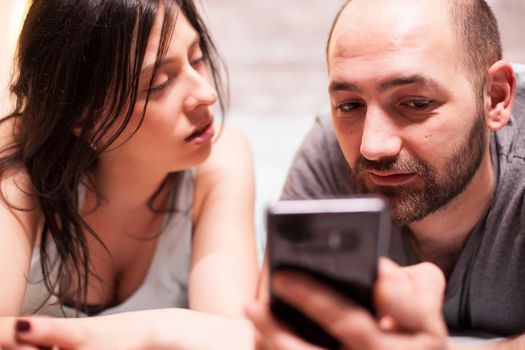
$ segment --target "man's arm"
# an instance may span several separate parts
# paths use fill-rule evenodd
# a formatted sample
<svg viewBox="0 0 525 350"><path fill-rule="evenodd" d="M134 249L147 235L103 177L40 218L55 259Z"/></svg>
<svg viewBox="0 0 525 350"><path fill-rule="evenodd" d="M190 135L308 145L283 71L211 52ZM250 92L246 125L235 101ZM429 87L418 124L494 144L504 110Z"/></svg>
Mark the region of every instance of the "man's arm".
<svg viewBox="0 0 525 350"><path fill-rule="evenodd" d="M445 285L445 280L441 270L431 263L424 263L408 267L400 267L388 260L381 261L379 276L375 291L376 304L379 317L375 318L364 309L350 302L325 286L303 275L287 273L279 275L272 281L275 292L282 298L309 316L342 342L344 348L359 349L440 350L470 349L491 350L500 350L523 349L525 345L525 336L496 342L472 345L456 345L448 336L441 310ZM247 308L247 314L258 330L258 349L289 350L312 350L317 348L297 337L273 319L266 305L258 304Z"/></svg>
<svg viewBox="0 0 525 350"><path fill-rule="evenodd" d="M380 316L378 321L365 309L351 302L325 286L310 278L299 274L289 273L277 275L272 284L276 293L284 300L300 310L319 324L342 343L344 349L391 349L395 350L452 349L447 337L447 331L441 312L445 282L443 275L435 265L425 263L405 268L401 268L391 261L385 259L381 261L378 280L375 291L376 307ZM282 350L317 349L292 334L274 320L265 305L254 305L247 309L247 313L260 334L259 340L260 348Z"/></svg>
<svg viewBox="0 0 525 350"><path fill-rule="evenodd" d="M282 192L281 199L286 200L316 199L349 195L353 193L350 178L350 172L345 159L339 147L331 121L330 111L327 109L319 113L314 124L300 146L289 169L286 181Z"/></svg>

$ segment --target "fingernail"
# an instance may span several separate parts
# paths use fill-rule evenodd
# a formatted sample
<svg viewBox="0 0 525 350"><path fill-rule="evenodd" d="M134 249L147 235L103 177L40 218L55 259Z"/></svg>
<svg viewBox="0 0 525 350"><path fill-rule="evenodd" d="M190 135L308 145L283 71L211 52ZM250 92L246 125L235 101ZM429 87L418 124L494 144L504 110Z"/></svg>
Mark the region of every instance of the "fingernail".
<svg viewBox="0 0 525 350"><path fill-rule="evenodd" d="M27 320L17 320L16 323L15 328L17 332L27 332L31 329L30 324Z"/></svg>
<svg viewBox="0 0 525 350"><path fill-rule="evenodd" d="M396 264L391 260L387 258L383 257L381 257L379 262L380 264L380 269L388 271L397 270L395 269L399 266Z"/></svg>
<svg viewBox="0 0 525 350"><path fill-rule="evenodd" d="M272 282L273 288L281 293L290 292L300 288L303 281L296 274L292 273L284 272L280 272L274 276Z"/></svg>
<svg viewBox="0 0 525 350"><path fill-rule="evenodd" d="M284 276L281 272L281 274L276 274L272 280L272 284L274 289L281 290L285 289L291 285L293 286L293 281L290 281L290 277L285 274Z"/></svg>

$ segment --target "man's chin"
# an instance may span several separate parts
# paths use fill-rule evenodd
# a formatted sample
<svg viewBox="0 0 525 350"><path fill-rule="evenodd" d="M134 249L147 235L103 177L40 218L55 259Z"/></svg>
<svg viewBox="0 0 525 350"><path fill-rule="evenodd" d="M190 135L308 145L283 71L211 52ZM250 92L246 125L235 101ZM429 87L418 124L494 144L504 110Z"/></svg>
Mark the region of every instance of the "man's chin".
<svg viewBox="0 0 525 350"><path fill-rule="evenodd" d="M429 208L429 204L423 192L412 189L396 187L388 187L386 188L379 188L371 193L382 195L388 200L391 210L392 221L398 225L405 225L415 221L419 221L428 215Z"/></svg>
<svg viewBox="0 0 525 350"><path fill-rule="evenodd" d="M372 185L366 184L366 193L371 194L378 194L383 196L393 201L396 200L403 200L403 198L407 198L412 196L416 196L425 190L419 186L414 185L392 186L384 186Z"/></svg>

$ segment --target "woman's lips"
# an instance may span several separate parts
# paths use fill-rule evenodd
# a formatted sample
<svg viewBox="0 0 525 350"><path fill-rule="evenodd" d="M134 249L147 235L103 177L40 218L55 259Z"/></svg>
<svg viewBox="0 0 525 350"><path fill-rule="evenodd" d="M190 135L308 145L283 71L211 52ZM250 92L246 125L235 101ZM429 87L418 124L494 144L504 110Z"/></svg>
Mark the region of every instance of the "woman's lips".
<svg viewBox="0 0 525 350"><path fill-rule="evenodd" d="M416 177L416 173L388 173L390 174L382 173L384 174L369 171L370 176L372 180L376 185L387 186L400 186L405 184L409 182Z"/></svg>
<svg viewBox="0 0 525 350"><path fill-rule="evenodd" d="M192 133L192 134L185 139L186 142L196 145L202 145L210 142L212 139L215 133L214 129L213 122L208 123L208 124Z"/></svg>

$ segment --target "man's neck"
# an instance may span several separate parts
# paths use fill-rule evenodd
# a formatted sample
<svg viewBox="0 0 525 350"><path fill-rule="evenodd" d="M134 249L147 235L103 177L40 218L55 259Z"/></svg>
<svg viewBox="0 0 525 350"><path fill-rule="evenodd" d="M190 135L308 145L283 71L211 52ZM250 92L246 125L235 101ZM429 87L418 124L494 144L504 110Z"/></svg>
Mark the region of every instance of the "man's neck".
<svg viewBox="0 0 525 350"><path fill-rule="evenodd" d="M433 262L441 268L447 276L450 274L470 234L484 214L491 201L494 190L494 173L492 165L490 152L486 152L479 169L464 191L441 209L419 221L411 223L408 226L411 232L410 241L415 254L420 260Z"/></svg>

